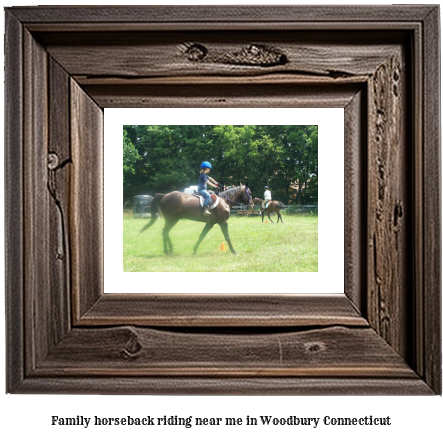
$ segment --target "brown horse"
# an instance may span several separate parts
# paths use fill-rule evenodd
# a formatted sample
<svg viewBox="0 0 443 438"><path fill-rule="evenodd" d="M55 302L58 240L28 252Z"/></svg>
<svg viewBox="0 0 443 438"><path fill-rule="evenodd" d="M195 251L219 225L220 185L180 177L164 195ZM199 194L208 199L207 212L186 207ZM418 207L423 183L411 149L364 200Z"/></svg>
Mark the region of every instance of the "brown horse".
<svg viewBox="0 0 443 438"><path fill-rule="evenodd" d="M253 206L251 193L248 187L242 185L219 193L219 202L217 206L210 211L210 216L203 215L203 210L200 204L200 200L194 195L176 191L164 195L160 194L156 194L151 204L151 221L141 229L140 233L152 226L157 219L158 207L160 207L163 216L165 220L165 225L162 232L163 236L163 244L165 254L172 254L173 246L169 236L169 232L176 224L179 220L183 218L206 223L193 250L194 256L200 244L206 235L212 228L215 224L219 224L230 249L233 254L237 254L232 245L228 230L228 221L230 214L230 210L233 205L242 203L249 206Z"/></svg>
<svg viewBox="0 0 443 438"><path fill-rule="evenodd" d="M284 204L279 201L270 201L268 204L267 208L264 210L262 207L263 200L259 198L254 198L253 201L254 204L259 204L260 206L260 210L262 217L262 223L264 218L264 214L267 213L268 217L271 222L273 222L271 218L270 217L270 213L275 212L277 213L278 217L277 223L281 220L282 224L283 222L280 212L281 209L284 208Z"/></svg>

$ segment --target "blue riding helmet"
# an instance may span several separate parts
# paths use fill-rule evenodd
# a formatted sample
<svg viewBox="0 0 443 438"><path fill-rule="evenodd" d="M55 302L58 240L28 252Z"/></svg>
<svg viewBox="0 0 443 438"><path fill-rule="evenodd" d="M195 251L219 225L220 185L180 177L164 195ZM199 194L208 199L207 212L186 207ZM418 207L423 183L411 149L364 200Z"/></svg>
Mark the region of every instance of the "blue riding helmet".
<svg viewBox="0 0 443 438"><path fill-rule="evenodd" d="M212 168L211 164L207 161L206 161L201 164L201 168L208 168L212 169Z"/></svg>

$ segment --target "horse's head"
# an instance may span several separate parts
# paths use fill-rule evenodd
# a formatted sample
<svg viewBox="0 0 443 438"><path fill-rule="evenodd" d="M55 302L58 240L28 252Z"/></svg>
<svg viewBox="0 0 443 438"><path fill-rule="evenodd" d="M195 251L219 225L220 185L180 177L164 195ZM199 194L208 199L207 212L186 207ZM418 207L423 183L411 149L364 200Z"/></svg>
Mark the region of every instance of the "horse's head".
<svg viewBox="0 0 443 438"><path fill-rule="evenodd" d="M231 206L235 204L239 205L242 204L246 205L249 208L253 208L254 204L252 200L252 194L248 186L240 184L240 186L234 187L220 193L219 192L219 196L225 200Z"/></svg>
<svg viewBox="0 0 443 438"><path fill-rule="evenodd" d="M242 198L241 200L248 208L252 210L254 206L253 198L252 197L252 193L249 188L248 185L248 183L247 182L245 186L242 186ZM244 194L243 192L244 189Z"/></svg>

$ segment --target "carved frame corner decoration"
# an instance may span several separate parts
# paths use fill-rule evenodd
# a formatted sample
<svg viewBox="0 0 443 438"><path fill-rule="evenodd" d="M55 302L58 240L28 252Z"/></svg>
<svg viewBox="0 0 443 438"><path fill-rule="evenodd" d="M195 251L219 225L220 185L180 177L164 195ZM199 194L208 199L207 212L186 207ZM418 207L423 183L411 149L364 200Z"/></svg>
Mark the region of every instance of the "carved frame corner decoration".
<svg viewBox="0 0 443 438"><path fill-rule="evenodd" d="M7 391L13 393L278 394L441 394L441 238L439 6L410 6L150 7L44 7L6 8L5 160L7 353ZM219 295L141 294L103 294L103 217L99 206L103 203L103 109L107 107L344 107L345 111L345 294L305 295Z"/></svg>

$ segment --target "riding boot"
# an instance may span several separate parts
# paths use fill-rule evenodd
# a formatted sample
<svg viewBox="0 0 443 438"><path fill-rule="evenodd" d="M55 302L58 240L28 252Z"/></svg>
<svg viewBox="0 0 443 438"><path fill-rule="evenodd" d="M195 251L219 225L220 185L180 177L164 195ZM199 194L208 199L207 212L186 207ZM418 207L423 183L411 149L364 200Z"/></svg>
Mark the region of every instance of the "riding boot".
<svg viewBox="0 0 443 438"><path fill-rule="evenodd" d="M211 214L209 211L208 206L204 206L203 214L206 216L212 215Z"/></svg>

